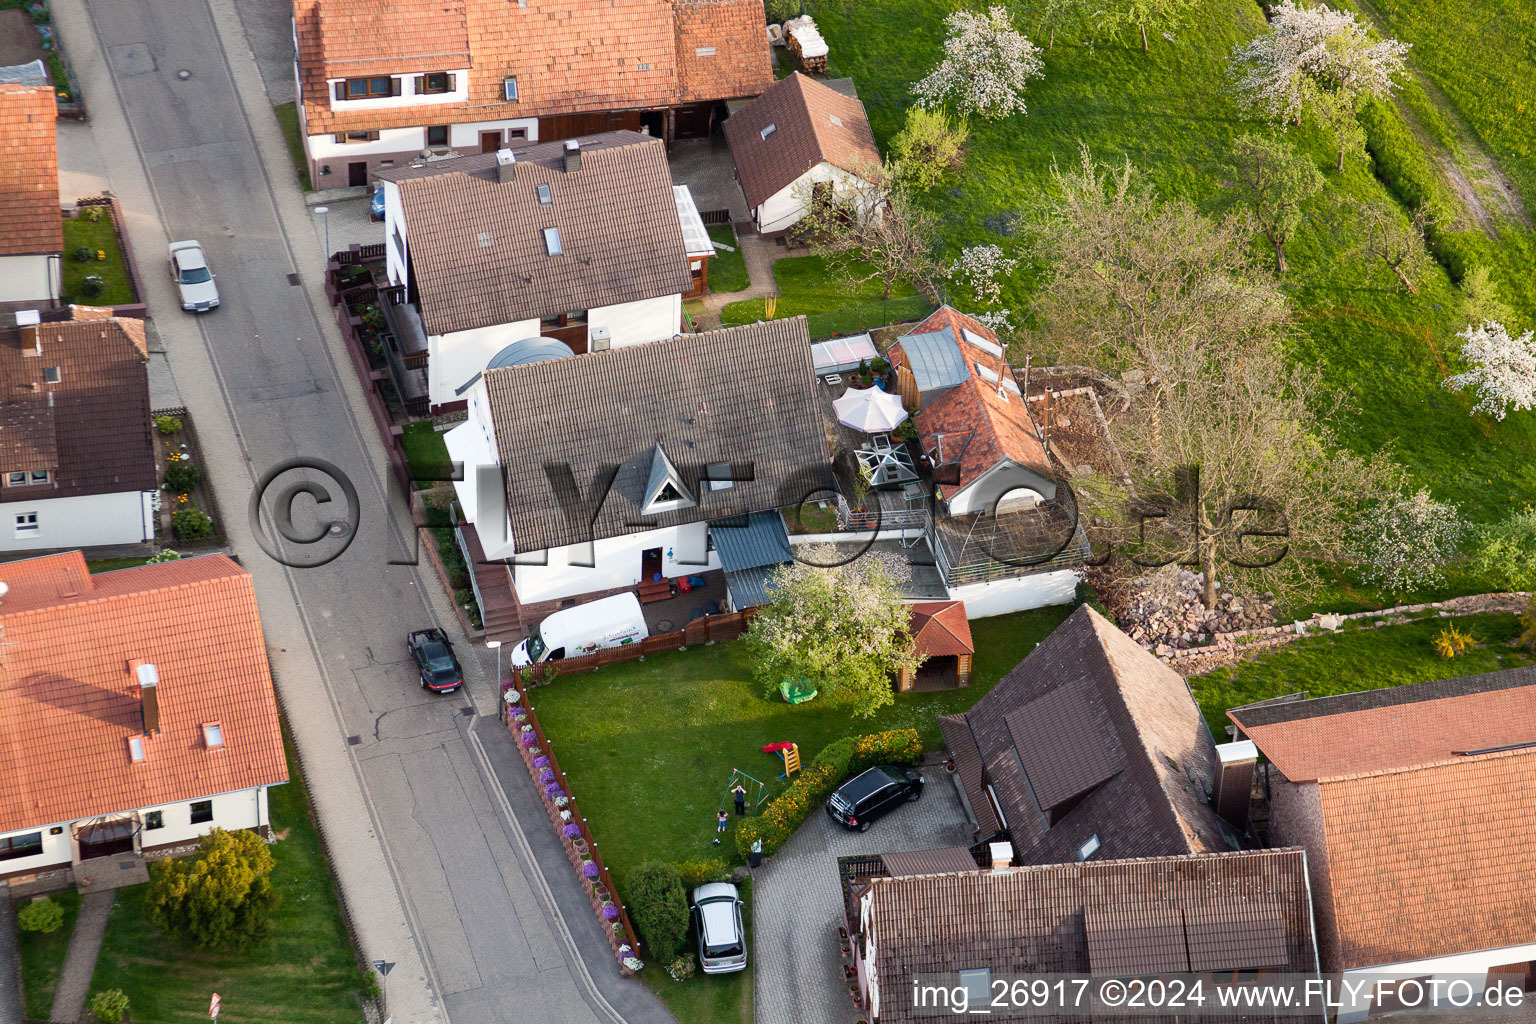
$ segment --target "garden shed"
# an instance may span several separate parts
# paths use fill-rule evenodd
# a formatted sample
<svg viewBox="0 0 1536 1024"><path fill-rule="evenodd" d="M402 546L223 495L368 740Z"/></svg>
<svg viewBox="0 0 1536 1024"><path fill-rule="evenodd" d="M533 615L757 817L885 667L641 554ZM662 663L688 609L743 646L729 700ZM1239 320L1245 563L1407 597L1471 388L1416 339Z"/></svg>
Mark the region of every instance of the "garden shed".
<svg viewBox="0 0 1536 1024"><path fill-rule="evenodd" d="M963 687L968 685L975 648L963 601L949 600L915 603L909 606L910 628L918 655L923 659L916 672L903 671L897 681L898 692L925 691Z"/></svg>

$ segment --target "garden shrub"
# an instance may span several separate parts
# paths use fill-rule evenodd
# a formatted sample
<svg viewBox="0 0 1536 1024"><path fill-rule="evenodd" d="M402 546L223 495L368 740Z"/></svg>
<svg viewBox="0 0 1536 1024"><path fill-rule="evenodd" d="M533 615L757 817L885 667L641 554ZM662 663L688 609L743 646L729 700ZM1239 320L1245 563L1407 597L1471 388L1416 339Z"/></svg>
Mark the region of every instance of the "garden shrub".
<svg viewBox="0 0 1536 1024"><path fill-rule="evenodd" d="M759 817L737 824L734 841L743 858L749 855L753 840L760 840L764 856L773 854L815 809L824 803L846 778L880 764L912 765L917 763L922 753L921 741L915 729L900 729L840 739L824 747L786 790L771 802Z"/></svg>
<svg viewBox="0 0 1536 1024"><path fill-rule="evenodd" d="M174 493L188 493L200 483L200 471L196 466L184 461L171 462L164 473L163 488Z"/></svg>
<svg viewBox="0 0 1536 1024"><path fill-rule="evenodd" d="M717 858L687 860L679 862L675 865L685 890L689 891L704 884L729 880L730 868L724 859Z"/></svg>
<svg viewBox="0 0 1536 1024"><path fill-rule="evenodd" d="M179 418L168 415L156 416L154 421L158 432L163 436L171 436L183 429L183 423Z"/></svg>
<svg viewBox="0 0 1536 1024"><path fill-rule="evenodd" d="M243 950L266 936L269 926L269 914L279 900L269 879L275 862L265 839L248 830L228 831L216 828L200 839L196 856L169 860L155 866L145 903L150 921L192 947L216 950Z"/></svg>
<svg viewBox="0 0 1536 1024"><path fill-rule="evenodd" d="M206 513L195 507L189 506L175 512L172 518L172 528L177 537L186 540L195 540L209 537L212 532L212 520Z"/></svg>
<svg viewBox="0 0 1536 1024"><path fill-rule="evenodd" d="M89 246L82 245L73 250L73 257L76 262L83 263L93 262L96 258L96 251Z"/></svg>
<svg viewBox="0 0 1536 1024"><path fill-rule="evenodd" d="M84 277L80 285L80 292L87 297L95 297L101 295L105 290L105 281L100 275L92 274Z"/></svg>
<svg viewBox="0 0 1536 1024"><path fill-rule="evenodd" d="M90 1003L92 1014L103 1024L120 1024L126 1016L129 1005L128 997L119 989L108 989L94 994L91 998Z"/></svg>
<svg viewBox="0 0 1536 1024"><path fill-rule="evenodd" d="M60 928L64 918L64 910L61 904L49 897L29 903L16 913L16 922L19 929L28 932L52 933Z"/></svg>
<svg viewBox="0 0 1536 1024"><path fill-rule="evenodd" d="M688 932L689 916L686 893L676 865L653 861L638 865L631 873L626 887L628 908L632 919L652 958L660 960L671 958L682 946Z"/></svg>

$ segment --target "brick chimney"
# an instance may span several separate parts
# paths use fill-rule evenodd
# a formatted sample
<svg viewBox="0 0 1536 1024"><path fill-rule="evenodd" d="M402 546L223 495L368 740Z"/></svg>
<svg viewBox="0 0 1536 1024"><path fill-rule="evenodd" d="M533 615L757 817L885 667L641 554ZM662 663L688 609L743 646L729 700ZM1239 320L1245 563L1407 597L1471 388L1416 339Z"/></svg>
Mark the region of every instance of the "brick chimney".
<svg viewBox="0 0 1536 1024"><path fill-rule="evenodd" d="M496 151L497 173L497 179L499 183L506 183L513 180L516 164L514 152L509 148L503 148Z"/></svg>
<svg viewBox="0 0 1536 1024"><path fill-rule="evenodd" d="M1258 753L1253 741L1243 740L1217 745L1218 764L1215 784L1214 807L1218 815L1229 823L1241 829L1246 829L1249 818L1249 809Z"/></svg>
<svg viewBox="0 0 1536 1024"><path fill-rule="evenodd" d="M41 356L40 313L36 310L18 310L15 314L15 322L20 329L21 337L26 356Z"/></svg>
<svg viewBox="0 0 1536 1024"><path fill-rule="evenodd" d="M569 173L581 170L581 152L579 140L572 139L566 141L564 145L564 172Z"/></svg>
<svg viewBox="0 0 1536 1024"><path fill-rule="evenodd" d="M146 737L154 735L160 731L158 707L158 670L154 664L138 660L129 662L129 667L139 691L143 733Z"/></svg>

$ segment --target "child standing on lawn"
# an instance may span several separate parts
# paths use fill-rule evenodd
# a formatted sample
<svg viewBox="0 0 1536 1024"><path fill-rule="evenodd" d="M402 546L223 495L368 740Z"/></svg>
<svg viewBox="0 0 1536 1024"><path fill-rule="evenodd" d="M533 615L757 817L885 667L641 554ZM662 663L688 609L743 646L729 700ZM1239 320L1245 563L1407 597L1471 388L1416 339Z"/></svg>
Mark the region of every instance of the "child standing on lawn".
<svg viewBox="0 0 1536 1024"><path fill-rule="evenodd" d="M721 840L718 835L726 832L729 818L726 811L722 808L717 813L717 836L713 841L713 845L721 845Z"/></svg>

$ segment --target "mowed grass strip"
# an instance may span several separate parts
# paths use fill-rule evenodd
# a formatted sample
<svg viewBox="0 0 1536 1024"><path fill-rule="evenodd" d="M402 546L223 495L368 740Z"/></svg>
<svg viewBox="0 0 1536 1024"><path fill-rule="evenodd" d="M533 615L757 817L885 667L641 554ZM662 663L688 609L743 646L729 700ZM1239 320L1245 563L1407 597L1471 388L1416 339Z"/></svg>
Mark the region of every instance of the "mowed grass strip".
<svg viewBox="0 0 1536 1024"><path fill-rule="evenodd" d="M18 930L18 950L21 960L21 977L25 1000L25 1012L29 1020L44 1021L49 1020L59 973L66 954L80 905L80 894L72 889L64 892L52 894L51 898L62 906L64 915L61 927L50 933L31 932ZM14 902L18 913L32 900L25 899Z"/></svg>

